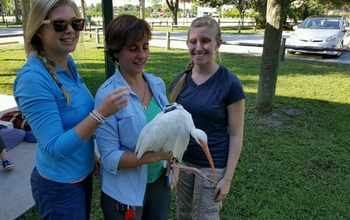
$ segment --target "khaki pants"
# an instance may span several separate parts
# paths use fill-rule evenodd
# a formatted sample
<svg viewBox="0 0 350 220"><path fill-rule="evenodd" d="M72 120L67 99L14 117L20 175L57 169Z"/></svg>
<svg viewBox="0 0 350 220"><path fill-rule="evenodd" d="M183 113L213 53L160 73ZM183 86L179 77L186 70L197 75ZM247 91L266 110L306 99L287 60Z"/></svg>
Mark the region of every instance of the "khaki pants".
<svg viewBox="0 0 350 220"><path fill-rule="evenodd" d="M222 202L216 203L214 201L213 192L215 188L212 183L212 173L211 168L202 168L188 163L184 163L188 166L195 167L199 169L207 175L210 179L204 179L193 174L189 174L184 171L180 171L179 175L179 179L176 190L177 204L177 220L220 220L219 212L222 207ZM225 171L224 167L221 169L216 169L216 173L218 181L223 178Z"/></svg>

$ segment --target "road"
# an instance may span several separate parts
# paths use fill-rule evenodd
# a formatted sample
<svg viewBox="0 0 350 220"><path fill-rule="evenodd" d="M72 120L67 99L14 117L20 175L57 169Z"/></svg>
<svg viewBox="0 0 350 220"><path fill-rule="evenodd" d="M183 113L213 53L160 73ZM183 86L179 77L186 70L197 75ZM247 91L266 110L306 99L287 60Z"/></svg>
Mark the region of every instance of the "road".
<svg viewBox="0 0 350 220"><path fill-rule="evenodd" d="M263 44L264 35L262 34L223 34L222 38L224 42L233 43L246 43ZM344 53L338 58L322 58L322 56L308 55L291 55L287 54L286 59L302 59L306 60L323 62L336 63L350 64L350 53ZM240 46L223 44L220 48L220 52L226 52L244 54L250 54L254 55L261 56L262 52L262 47ZM5 44L9 42L14 42L23 43L23 37L1 37L7 35L17 35L23 33L21 28L0 28L0 45ZM163 32L153 32L154 40L151 40L150 45L155 46L164 47L165 49L166 44L165 40L157 40L156 37L165 37L167 33ZM187 49L186 45L184 41L171 41L170 48L176 48ZM172 32L170 37L185 40L187 36L187 33ZM288 38L290 33L284 32L281 38Z"/></svg>

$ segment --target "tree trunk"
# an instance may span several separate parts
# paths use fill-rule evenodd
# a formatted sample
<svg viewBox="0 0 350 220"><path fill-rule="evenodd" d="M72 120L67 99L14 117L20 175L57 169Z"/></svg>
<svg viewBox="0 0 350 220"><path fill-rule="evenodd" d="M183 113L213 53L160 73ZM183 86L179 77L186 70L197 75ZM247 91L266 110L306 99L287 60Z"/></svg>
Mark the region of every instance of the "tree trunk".
<svg viewBox="0 0 350 220"><path fill-rule="evenodd" d="M85 1L83 0L81 0L82 17L85 18L86 18L85 7Z"/></svg>
<svg viewBox="0 0 350 220"><path fill-rule="evenodd" d="M30 0L22 0L21 4L22 14L22 19L23 35L24 39L25 39L27 23L28 15L29 17L30 5Z"/></svg>
<svg viewBox="0 0 350 220"><path fill-rule="evenodd" d="M141 0L139 1L140 5L140 17L141 19L145 19L145 0Z"/></svg>
<svg viewBox="0 0 350 220"><path fill-rule="evenodd" d="M177 25L177 14L179 6L179 0L174 0L176 1L170 0L170 3L169 0L166 0L166 3L168 7L172 14L173 24L176 25Z"/></svg>
<svg viewBox="0 0 350 220"><path fill-rule="evenodd" d="M273 109L277 80L278 73L279 57L280 46L283 28L282 25L287 12L286 9L291 0L268 0L267 7L267 12L266 16L267 22L265 29L263 49L262 56L261 68L259 76L259 80L258 89L255 108L258 114L266 114L270 113Z"/></svg>
<svg viewBox="0 0 350 220"><path fill-rule="evenodd" d="M1 3L1 12L2 22L5 23L4 9L4 3Z"/></svg>
<svg viewBox="0 0 350 220"><path fill-rule="evenodd" d="M18 0L14 0L15 12L15 20L17 21L14 21L18 24L22 23L21 22L20 18L19 17L20 14L18 4Z"/></svg>

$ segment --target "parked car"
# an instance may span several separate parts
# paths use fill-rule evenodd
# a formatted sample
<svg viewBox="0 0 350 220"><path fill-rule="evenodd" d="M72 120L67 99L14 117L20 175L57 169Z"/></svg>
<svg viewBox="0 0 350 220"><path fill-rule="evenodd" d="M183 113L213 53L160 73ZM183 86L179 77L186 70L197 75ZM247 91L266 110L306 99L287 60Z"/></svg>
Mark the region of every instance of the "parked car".
<svg viewBox="0 0 350 220"><path fill-rule="evenodd" d="M286 43L288 45L301 47L330 48L347 48L349 44L350 38L350 31L349 22L347 18L343 16L333 16L322 15L318 16L311 16L302 21L299 26L293 26L294 31L287 40ZM313 51L297 48L299 49L287 49L287 53L308 53L328 55L339 57L342 52L340 51Z"/></svg>

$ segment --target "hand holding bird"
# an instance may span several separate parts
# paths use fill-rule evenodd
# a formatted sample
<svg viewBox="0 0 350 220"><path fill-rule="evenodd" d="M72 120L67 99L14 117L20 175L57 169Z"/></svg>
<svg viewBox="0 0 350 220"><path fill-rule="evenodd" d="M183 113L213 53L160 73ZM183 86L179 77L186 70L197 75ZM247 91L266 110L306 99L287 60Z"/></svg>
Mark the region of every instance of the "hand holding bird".
<svg viewBox="0 0 350 220"><path fill-rule="evenodd" d="M136 148L137 158L140 158L146 151L156 151L173 152L173 156L181 163L183 155L187 148L190 138L190 134L202 148L206 155L211 166L213 174L213 184L216 185L216 176L214 164L207 144L207 135L202 130L195 128L191 114L184 109L181 104L173 103L166 106L164 110L156 115L153 120L148 123L141 131L138 139Z"/></svg>

